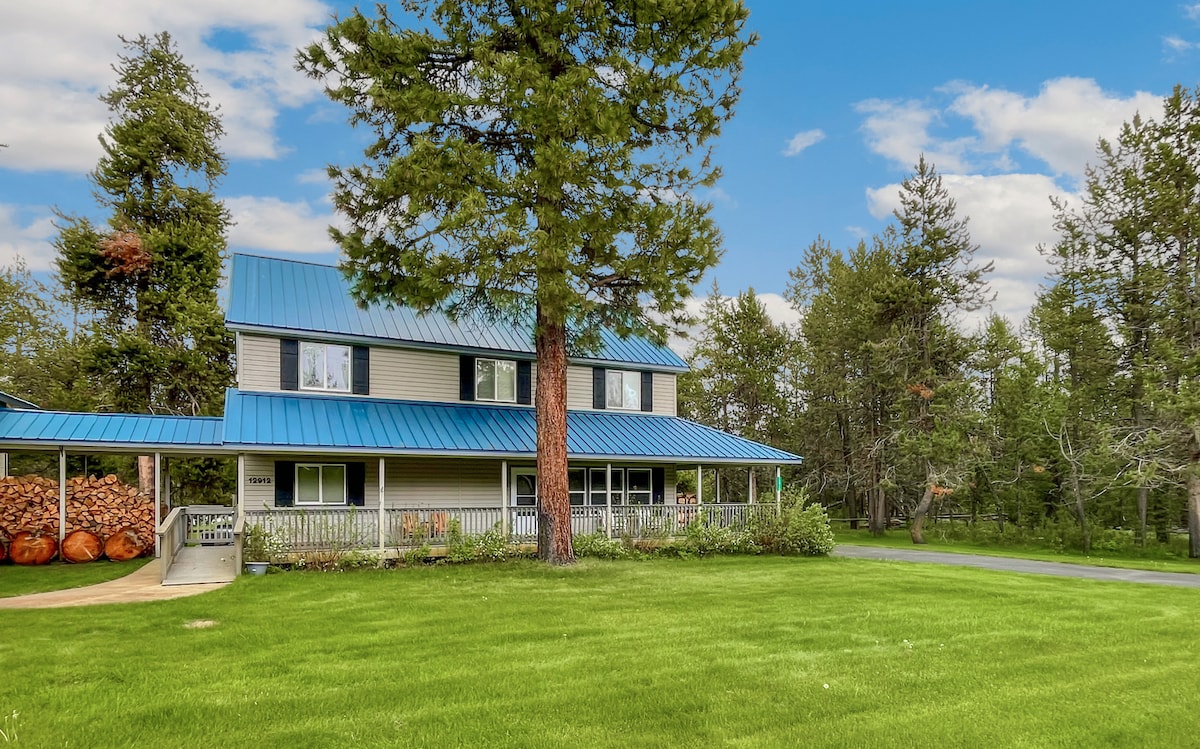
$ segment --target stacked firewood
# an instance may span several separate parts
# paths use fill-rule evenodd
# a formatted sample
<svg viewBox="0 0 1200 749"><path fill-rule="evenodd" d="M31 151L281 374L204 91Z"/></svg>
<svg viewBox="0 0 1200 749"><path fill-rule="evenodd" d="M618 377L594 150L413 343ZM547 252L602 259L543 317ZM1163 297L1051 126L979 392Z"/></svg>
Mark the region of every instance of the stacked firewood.
<svg viewBox="0 0 1200 749"><path fill-rule="evenodd" d="M82 562L97 558L103 548L110 557L130 558L153 548L154 529L154 506L152 497L124 484L114 474L98 478L94 476L72 478L67 481L66 530L69 535L63 545L62 556L69 561ZM58 538L58 481L32 476L0 478L0 542L5 534L13 540L8 553L14 561L19 561L17 551L31 539ZM39 541L39 553L33 557L40 561L45 555L45 542Z"/></svg>

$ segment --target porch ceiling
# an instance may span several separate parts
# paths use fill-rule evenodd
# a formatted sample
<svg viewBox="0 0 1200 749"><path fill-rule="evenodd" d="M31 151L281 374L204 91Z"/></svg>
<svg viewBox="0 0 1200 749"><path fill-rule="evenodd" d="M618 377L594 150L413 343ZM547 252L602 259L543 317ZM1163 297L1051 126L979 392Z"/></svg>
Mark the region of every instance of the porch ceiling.
<svg viewBox="0 0 1200 749"><path fill-rule="evenodd" d="M491 457L534 457L536 453L535 410L526 407L383 400L374 399L231 391L227 393L223 440L227 449L281 452L325 452L448 455ZM568 416L568 454L574 460L622 460L684 463L791 464L802 462L799 456L676 417L606 411L569 411Z"/></svg>

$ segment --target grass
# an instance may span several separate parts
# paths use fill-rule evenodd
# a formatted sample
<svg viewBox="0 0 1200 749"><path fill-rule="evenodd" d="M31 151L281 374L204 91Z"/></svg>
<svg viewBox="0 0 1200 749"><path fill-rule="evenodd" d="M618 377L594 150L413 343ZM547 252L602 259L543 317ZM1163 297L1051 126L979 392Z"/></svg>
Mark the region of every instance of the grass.
<svg viewBox="0 0 1200 749"><path fill-rule="evenodd" d="M0 598L86 586L111 580L130 574L148 562L149 557L120 563L104 560L83 564L72 564L59 562L38 566L3 565L0 569Z"/></svg>
<svg viewBox="0 0 1200 749"><path fill-rule="evenodd" d="M1193 746L1200 691L1195 623L1200 616L1200 591L860 560L729 557L687 561L584 562L565 570L524 563L341 573L293 573L247 578L214 593L169 601L79 609L0 611L1 715L18 712L18 746L491 747L671 747Z"/></svg>
<svg viewBox="0 0 1200 749"><path fill-rule="evenodd" d="M1086 556L1082 552L1064 551L1030 545L1001 546L958 539L939 538L935 527L927 527L925 536L928 542L924 547L914 545L907 529L886 531L882 537L872 536L866 529L852 530L834 524L834 533L837 543L895 548L918 548L934 551L986 555L1097 566L1169 572L1200 573L1200 559L1191 559L1179 557L1161 558L1128 555L1117 552L1094 553Z"/></svg>

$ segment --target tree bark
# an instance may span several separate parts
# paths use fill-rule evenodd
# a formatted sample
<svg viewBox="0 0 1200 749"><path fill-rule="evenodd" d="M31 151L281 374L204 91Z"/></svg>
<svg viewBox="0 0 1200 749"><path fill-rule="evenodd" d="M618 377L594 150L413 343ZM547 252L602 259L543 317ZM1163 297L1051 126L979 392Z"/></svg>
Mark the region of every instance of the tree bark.
<svg viewBox="0 0 1200 749"><path fill-rule="evenodd" d="M1137 538L1138 544L1144 547L1147 539L1148 499L1148 489L1145 487L1139 487L1137 491L1137 509L1138 515Z"/></svg>
<svg viewBox="0 0 1200 749"><path fill-rule="evenodd" d="M157 500L155 493L154 460L152 456L143 456L137 457L137 462L139 490L143 493L155 498Z"/></svg>
<svg viewBox="0 0 1200 749"><path fill-rule="evenodd" d="M933 481L927 480L924 492L915 510L912 524L910 528L910 536L914 544L923 544L927 543L923 535L923 527L925 518L932 504L933 496Z"/></svg>
<svg viewBox="0 0 1200 749"><path fill-rule="evenodd" d="M1083 552L1089 554L1091 545L1090 530L1086 515L1086 508L1077 468L1072 464L1071 486L1077 518L1080 526L1082 536Z"/></svg>
<svg viewBox="0 0 1200 749"><path fill-rule="evenodd" d="M565 565L575 562L572 542L568 485L566 390L566 376L567 366L565 325L561 322L547 320L539 304L537 315L536 345L537 357L536 421L537 429L538 558L553 564Z"/></svg>
<svg viewBox="0 0 1200 749"><path fill-rule="evenodd" d="M883 487L877 485L872 490L870 496L870 505L868 521L870 533L874 536L882 536L884 532L886 523L885 510L886 512L886 496Z"/></svg>
<svg viewBox="0 0 1200 749"><path fill-rule="evenodd" d="M1196 472L1197 465L1194 458L1193 463L1193 471L1189 474L1187 482L1187 490L1188 500L1187 509L1189 540L1189 558L1200 558L1200 473Z"/></svg>

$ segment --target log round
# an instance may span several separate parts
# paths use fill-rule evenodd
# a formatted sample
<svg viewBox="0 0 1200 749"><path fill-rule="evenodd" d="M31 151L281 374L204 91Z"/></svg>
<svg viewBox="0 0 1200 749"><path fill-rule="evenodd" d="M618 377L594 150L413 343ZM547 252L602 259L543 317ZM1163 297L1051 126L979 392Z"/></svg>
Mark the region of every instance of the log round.
<svg viewBox="0 0 1200 749"><path fill-rule="evenodd" d="M127 561L142 555L147 550L147 545L134 528L128 526L118 530L107 539L104 546L104 554L113 561Z"/></svg>
<svg viewBox="0 0 1200 749"><path fill-rule="evenodd" d="M53 536L39 532L21 531L14 536L10 545L9 554L13 562L20 565L40 565L48 563L55 555L58 545L56 540Z"/></svg>
<svg viewBox="0 0 1200 749"><path fill-rule="evenodd" d="M98 559L103 553L104 545L100 538L93 533L82 529L73 531L64 538L61 550L61 556L65 561L73 563L86 563Z"/></svg>
<svg viewBox="0 0 1200 749"><path fill-rule="evenodd" d="M7 534L4 531L0 530L0 562L4 562L7 558L7 551L10 541Z"/></svg>

